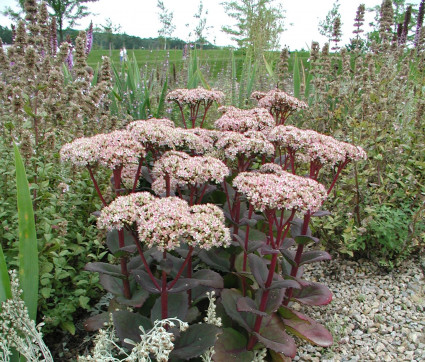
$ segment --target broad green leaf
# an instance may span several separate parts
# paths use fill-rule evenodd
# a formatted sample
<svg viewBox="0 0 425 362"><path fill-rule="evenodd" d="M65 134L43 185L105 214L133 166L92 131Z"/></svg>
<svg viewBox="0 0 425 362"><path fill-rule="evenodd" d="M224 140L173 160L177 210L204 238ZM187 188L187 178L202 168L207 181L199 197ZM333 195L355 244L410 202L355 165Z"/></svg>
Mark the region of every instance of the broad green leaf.
<svg viewBox="0 0 425 362"><path fill-rule="evenodd" d="M17 197L18 217L19 239L19 269L20 285L23 291L23 299L28 309L29 317L34 320L36 319L38 299L39 267L38 264L38 252L33 207L24 165L17 146L14 144L15 161L16 171Z"/></svg>

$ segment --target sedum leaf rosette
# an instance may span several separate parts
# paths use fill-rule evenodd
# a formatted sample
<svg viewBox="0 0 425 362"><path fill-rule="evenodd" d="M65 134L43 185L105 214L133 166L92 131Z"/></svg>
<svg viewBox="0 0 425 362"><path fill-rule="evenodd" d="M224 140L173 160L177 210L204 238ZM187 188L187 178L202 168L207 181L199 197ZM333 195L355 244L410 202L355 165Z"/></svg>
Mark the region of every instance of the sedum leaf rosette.
<svg viewBox="0 0 425 362"><path fill-rule="evenodd" d="M281 175L252 172L245 172L241 173L233 180L233 184L240 193L245 194L248 200L253 206L257 210L261 211L279 209L296 210L303 214L309 211L314 212L318 210L327 197L327 192L323 185L311 179L299 176L283 171Z"/></svg>

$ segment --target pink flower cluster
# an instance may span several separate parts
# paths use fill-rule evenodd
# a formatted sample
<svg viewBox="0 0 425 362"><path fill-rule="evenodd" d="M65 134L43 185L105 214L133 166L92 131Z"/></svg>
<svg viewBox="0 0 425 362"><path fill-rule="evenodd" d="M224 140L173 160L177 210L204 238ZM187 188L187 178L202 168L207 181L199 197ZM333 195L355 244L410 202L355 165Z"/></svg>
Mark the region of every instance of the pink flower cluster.
<svg viewBox="0 0 425 362"><path fill-rule="evenodd" d="M175 128L170 126L169 120L163 119L162 120L134 121L127 126L128 131L132 133L134 137L148 148L153 149L164 149L168 150L172 149L193 151L197 154L203 154L212 149L213 143L211 139L207 137L205 133L196 132L192 130L188 130L180 128Z"/></svg>
<svg viewBox="0 0 425 362"><path fill-rule="evenodd" d="M289 110L294 111L298 109L305 109L309 106L304 102L282 91L278 90L270 90L263 97L261 93L255 92L251 96L259 99L258 103L259 107L267 108L269 111L276 110Z"/></svg>
<svg viewBox="0 0 425 362"><path fill-rule="evenodd" d="M154 196L147 192L140 192L138 193L134 193L124 196L119 196L107 206L103 208L97 222L98 228L110 230L115 229L120 230L126 225L130 226L140 219L140 211L142 207L154 200Z"/></svg>
<svg viewBox="0 0 425 362"><path fill-rule="evenodd" d="M147 205L141 209L141 217L138 224L139 240L144 243L149 247L156 247L161 251L165 250L170 251L180 246L182 242L186 241L189 245L209 249L214 246L228 246L230 243L230 231L224 226L224 216L221 210L217 207L213 205L206 205L189 207L186 201L175 197L166 197L168 198L155 199Z"/></svg>
<svg viewBox="0 0 425 362"><path fill-rule="evenodd" d="M279 165L274 163L265 163L267 164L263 164L259 169L258 172L266 174L274 174L279 176L284 174L285 172L282 167L282 166Z"/></svg>
<svg viewBox="0 0 425 362"><path fill-rule="evenodd" d="M318 210L327 197L327 192L323 185L311 179L298 176L284 171L281 175L260 173L248 172L241 173L234 179L233 184L241 193L246 195L247 198L256 210L263 211L267 209L271 210L278 209L296 210L302 213L309 211L314 212Z"/></svg>
<svg viewBox="0 0 425 362"><path fill-rule="evenodd" d="M273 128L275 125L275 120L265 108L256 108L245 110L233 107L221 107L219 110L226 112L215 123L216 128L222 131L234 131L242 133L250 130L259 131L267 130Z"/></svg>
<svg viewBox="0 0 425 362"><path fill-rule="evenodd" d="M113 169L120 167L129 163L137 163L140 157L145 155L145 149L142 144L135 139L130 132L118 130L107 134L102 134L98 135L99 149L99 163L104 166Z"/></svg>
<svg viewBox="0 0 425 362"><path fill-rule="evenodd" d="M177 89L167 94L166 100L170 102L174 101L181 105L185 104L194 105L203 102L204 104L211 103L215 101L219 103L224 100L224 93L220 91L216 90L209 90L199 87L195 89Z"/></svg>
<svg viewBox="0 0 425 362"><path fill-rule="evenodd" d="M70 143L64 145L60 152L61 160L70 162L78 166L86 166L98 163L111 169L117 168L127 164L137 162L140 157L145 155L145 149L141 143L134 139L130 132L124 131L116 131L106 134L101 134L91 137L86 137L77 139Z"/></svg>
<svg viewBox="0 0 425 362"><path fill-rule="evenodd" d="M222 182L229 173L227 166L221 161L213 157L207 156L188 157L184 152L167 152L163 157L154 164L152 175L157 178L152 185L152 189L158 194L164 193L165 189L165 176L169 174L171 188L175 189L177 185L181 187L188 185L196 186L204 184L211 181L218 183Z"/></svg>
<svg viewBox="0 0 425 362"><path fill-rule="evenodd" d="M267 140L262 132L250 131L243 134L236 132L228 131L223 133L216 143L216 149L223 151L226 159L233 160L237 159L240 156L249 157L259 155L265 155L270 156L274 154L275 150L273 144Z"/></svg>
<svg viewBox="0 0 425 362"><path fill-rule="evenodd" d="M323 165L328 165L332 166L342 162L354 160L366 159L367 155L362 148L343 142L337 140L330 136L321 134L312 130L304 130L291 126L283 126L281 125L274 128L268 135L268 139L276 145L290 150L296 152L297 159L303 162L317 162Z"/></svg>
<svg viewBox="0 0 425 362"><path fill-rule="evenodd" d="M212 247L217 247L221 246L226 247L230 245L231 241L230 230L224 226L225 224L225 220L223 212L218 206L211 204L204 204L200 205L195 205L190 208L191 222L188 233L189 235L188 244L192 246L198 246L204 249L208 250Z"/></svg>

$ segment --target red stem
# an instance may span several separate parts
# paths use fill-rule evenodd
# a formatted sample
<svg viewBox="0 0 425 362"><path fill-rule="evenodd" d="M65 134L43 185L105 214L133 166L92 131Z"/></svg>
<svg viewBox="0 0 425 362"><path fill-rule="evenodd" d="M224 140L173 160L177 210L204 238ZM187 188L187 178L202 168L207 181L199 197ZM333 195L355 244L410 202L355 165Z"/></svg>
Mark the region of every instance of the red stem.
<svg viewBox="0 0 425 362"><path fill-rule="evenodd" d="M184 114L182 106L177 102L176 102L180 110L182 118L184 124L184 128L187 129L187 127Z"/></svg>
<svg viewBox="0 0 425 362"><path fill-rule="evenodd" d="M144 256L144 254L140 244L137 237L134 233L135 232L131 231L133 238L139 254L141 258L147 272L151 280L155 286L158 290L159 291L161 291L161 287L157 282L151 271L149 266Z"/></svg>
<svg viewBox="0 0 425 362"><path fill-rule="evenodd" d="M101 192L93 174L92 170L90 166L87 166L89 173L94 185L95 189L96 190L98 195L102 202L103 206L107 206L107 204L101 193Z"/></svg>
<svg viewBox="0 0 425 362"><path fill-rule="evenodd" d="M162 278L161 299L161 315L162 319L164 319L168 318L168 301L167 280L167 275L165 271L163 269L162 274ZM164 251L163 254L163 260L166 260L166 251Z"/></svg>
<svg viewBox="0 0 425 362"><path fill-rule="evenodd" d="M327 194L329 195L336 183L337 179L339 176L343 168L348 164L349 160L346 159L345 161L338 166L338 169L333 181L329 189L328 190Z"/></svg>
<svg viewBox="0 0 425 362"><path fill-rule="evenodd" d="M248 253L247 253L249 237L250 226L251 225L247 224L245 236L244 245L243 267L243 272L247 271L246 270L247 262L247 257ZM245 276L242 276L242 284L243 294L245 297L246 293L246 280ZM249 208L248 215L248 219L251 219L253 211L253 207L250 203Z"/></svg>
<svg viewBox="0 0 425 362"><path fill-rule="evenodd" d="M193 247L191 246L189 246L189 251L183 264L180 268L174 280L168 285L168 289L170 289L176 284L188 262L191 257L193 251Z"/></svg>
<svg viewBox="0 0 425 362"><path fill-rule="evenodd" d="M134 182L131 193L134 193L136 188L138 184L139 179L142 167L143 159L143 157L141 157L139 161L139 163L138 168L136 173Z"/></svg>

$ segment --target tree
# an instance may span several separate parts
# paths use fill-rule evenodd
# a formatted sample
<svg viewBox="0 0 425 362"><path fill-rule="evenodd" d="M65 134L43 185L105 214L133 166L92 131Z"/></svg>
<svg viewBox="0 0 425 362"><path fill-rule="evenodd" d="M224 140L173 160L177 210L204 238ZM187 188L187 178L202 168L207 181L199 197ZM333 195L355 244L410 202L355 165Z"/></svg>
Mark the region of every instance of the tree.
<svg viewBox="0 0 425 362"><path fill-rule="evenodd" d="M65 22L68 22L68 27L74 26L78 20L91 14L88 10L86 4L90 2L96 2L99 0L46 0L46 2L49 7L54 13L50 14L56 18L60 41L61 43L63 40L63 34L64 26Z"/></svg>
<svg viewBox="0 0 425 362"><path fill-rule="evenodd" d="M112 43L114 39L115 35L121 31L121 25L119 24L113 24L110 18L109 18L104 21L106 21L105 25L101 25L95 30L102 31L106 34L106 38L109 48L110 57L112 57Z"/></svg>
<svg viewBox="0 0 425 362"><path fill-rule="evenodd" d="M275 5L273 0L237 0L235 1L226 1L222 3L228 16L238 21L234 27L230 27L226 26L222 27L222 31L232 36L232 40L236 41L239 47L244 47L253 54L255 58L261 57L264 51L276 48L279 42L279 36L284 30L283 24L284 18L284 11L281 5Z"/></svg>
<svg viewBox="0 0 425 362"><path fill-rule="evenodd" d="M194 18L198 20L198 22L195 27L193 31L193 32L195 36L195 43L199 44L201 48L206 41L206 33L211 27L206 25L207 23L208 14L208 10L205 10L205 14L204 11L204 6L202 0L200 0L199 4L198 11L194 16Z"/></svg>
<svg viewBox="0 0 425 362"><path fill-rule="evenodd" d="M159 19L162 25L162 27L158 32L159 36L164 38L164 49L166 49L167 42L167 38L171 37L171 36L175 29L176 28L173 22L174 13L171 11L165 8L165 6L162 0L157 0L157 8L159 9L158 16L159 14Z"/></svg>
<svg viewBox="0 0 425 362"><path fill-rule="evenodd" d="M339 12L339 9L340 5L339 0L336 0L333 5L332 9L327 14L325 19L319 22L319 26L318 29L320 34L324 36L328 39L329 43L333 37L334 29L335 19L338 18L341 20L341 16ZM340 20L339 22L339 26L343 26Z"/></svg>

